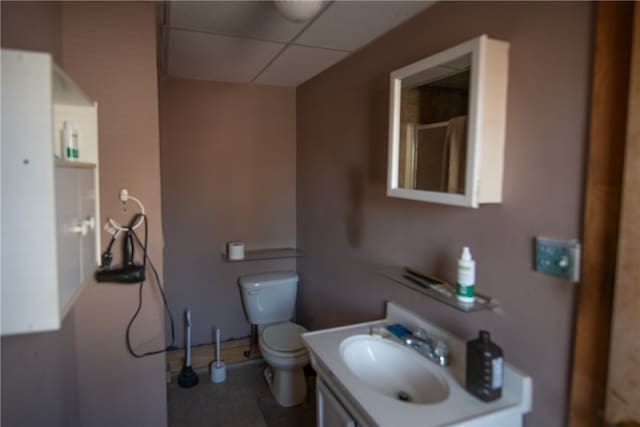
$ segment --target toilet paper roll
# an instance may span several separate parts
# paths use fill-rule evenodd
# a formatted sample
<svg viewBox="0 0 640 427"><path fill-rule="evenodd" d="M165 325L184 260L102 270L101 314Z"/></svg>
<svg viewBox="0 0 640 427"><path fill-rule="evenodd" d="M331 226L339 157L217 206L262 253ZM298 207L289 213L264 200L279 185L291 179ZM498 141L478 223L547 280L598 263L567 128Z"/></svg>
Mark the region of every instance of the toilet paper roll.
<svg viewBox="0 0 640 427"><path fill-rule="evenodd" d="M244 242L235 241L227 243L227 253L228 259L233 260L240 260L244 259L245 246Z"/></svg>

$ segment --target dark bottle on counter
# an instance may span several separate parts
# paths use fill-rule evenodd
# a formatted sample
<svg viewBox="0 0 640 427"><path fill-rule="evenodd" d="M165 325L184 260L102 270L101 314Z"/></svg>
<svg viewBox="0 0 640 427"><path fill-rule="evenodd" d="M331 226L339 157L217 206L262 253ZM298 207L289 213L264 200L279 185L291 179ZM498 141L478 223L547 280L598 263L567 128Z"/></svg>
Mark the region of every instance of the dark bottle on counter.
<svg viewBox="0 0 640 427"><path fill-rule="evenodd" d="M490 335L488 331L481 330L477 339L468 341L467 343L466 366L466 389L472 394L482 400L487 402L492 401L501 397L503 384L503 353L499 346L490 340Z"/></svg>

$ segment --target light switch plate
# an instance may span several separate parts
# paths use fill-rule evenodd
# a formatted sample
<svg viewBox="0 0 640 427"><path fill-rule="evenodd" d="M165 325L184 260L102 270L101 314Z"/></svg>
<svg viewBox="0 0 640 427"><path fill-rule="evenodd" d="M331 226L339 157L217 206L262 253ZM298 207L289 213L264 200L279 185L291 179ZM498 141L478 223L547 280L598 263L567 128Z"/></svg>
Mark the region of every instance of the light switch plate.
<svg viewBox="0 0 640 427"><path fill-rule="evenodd" d="M535 266L536 270L548 274L564 278L577 283L580 279L580 264L581 246L577 239L567 240L560 240L543 237L537 237L535 244Z"/></svg>

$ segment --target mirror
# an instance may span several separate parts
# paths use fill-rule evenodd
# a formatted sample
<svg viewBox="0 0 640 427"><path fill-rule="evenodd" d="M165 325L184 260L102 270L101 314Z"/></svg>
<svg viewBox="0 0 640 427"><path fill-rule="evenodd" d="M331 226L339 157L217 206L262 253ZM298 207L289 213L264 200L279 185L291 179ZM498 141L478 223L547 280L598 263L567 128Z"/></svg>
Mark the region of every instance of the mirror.
<svg viewBox="0 0 640 427"><path fill-rule="evenodd" d="M391 196L463 206L477 207L479 203L501 202L502 156L504 141L504 117L506 98L506 73L508 44L483 36L402 68L391 73L389 161L387 194ZM483 153L496 169L492 173L489 166L483 164ZM483 145L484 136L489 136L492 140ZM486 178L480 173L484 166L485 170ZM486 72L490 70L498 74L492 75ZM498 189L490 187L498 182ZM480 188L485 189L484 194L479 193Z"/></svg>
<svg viewBox="0 0 640 427"><path fill-rule="evenodd" d="M402 82L400 118L400 154L398 187L408 189L464 194L467 125L470 76L470 55L465 55L459 60L449 62L430 70L424 75L419 74Z"/></svg>

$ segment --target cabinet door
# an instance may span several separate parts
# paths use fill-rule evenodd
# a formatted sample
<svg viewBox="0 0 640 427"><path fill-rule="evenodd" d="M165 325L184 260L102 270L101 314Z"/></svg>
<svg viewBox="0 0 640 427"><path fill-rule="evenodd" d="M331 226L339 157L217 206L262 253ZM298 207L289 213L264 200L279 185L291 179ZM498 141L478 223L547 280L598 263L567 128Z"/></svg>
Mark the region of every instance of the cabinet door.
<svg viewBox="0 0 640 427"><path fill-rule="evenodd" d="M58 294L60 315L66 312L67 308L80 284L82 279L81 270L81 232L77 229L80 225L79 210L79 194L78 171L82 170L70 167L55 167L56 220L57 255L58 275Z"/></svg>
<svg viewBox="0 0 640 427"><path fill-rule="evenodd" d="M323 381L318 376L316 385L317 395L317 427L356 427L356 422L350 415L329 389Z"/></svg>
<svg viewBox="0 0 640 427"><path fill-rule="evenodd" d="M81 239L81 277L80 281L83 282L92 276L97 266L96 257L97 246L96 243L96 227L98 227L97 221L96 204L95 169L91 168L78 170L78 175L79 219L86 222L87 232Z"/></svg>
<svg viewBox="0 0 640 427"><path fill-rule="evenodd" d="M68 166L56 166L55 178L56 184L56 223L59 309L61 318L67 312L80 289L83 282L92 275L96 267L96 240L95 169L91 167L76 167Z"/></svg>

